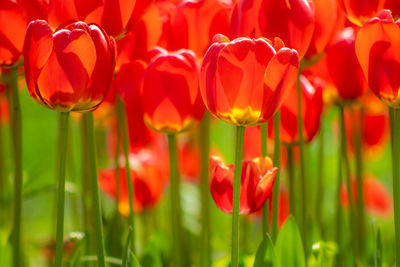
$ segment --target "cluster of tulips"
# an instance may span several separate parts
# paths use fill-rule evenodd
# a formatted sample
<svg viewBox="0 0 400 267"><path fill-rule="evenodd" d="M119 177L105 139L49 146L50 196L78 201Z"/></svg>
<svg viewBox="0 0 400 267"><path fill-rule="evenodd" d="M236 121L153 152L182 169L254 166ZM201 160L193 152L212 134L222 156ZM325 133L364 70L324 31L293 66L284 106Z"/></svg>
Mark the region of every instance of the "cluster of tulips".
<svg viewBox="0 0 400 267"><path fill-rule="evenodd" d="M24 208L24 182L23 139L36 133L22 131L23 114L30 112L20 102L20 95L27 91L34 101L59 114L59 141L53 147L57 151L55 216L53 220L56 231L52 237L54 244L46 247L49 266L194 266L281 266L285 267L322 266L400 266L400 42L400 1L395 0L97 0L0 0L0 263L16 267L33 265L23 218ZM82 126L82 182L74 179L81 201L68 203L82 209L83 222L70 239L65 235L66 176L71 148L69 134L74 123ZM391 154L385 158L392 158L392 192L377 178L365 171L368 162L381 156L388 143ZM185 190L194 190L198 213L198 231L189 235L188 230L195 223L182 206L188 206ZM153 230L167 233L166 250L149 241ZM216 227L214 206L231 218L229 226ZM214 228L225 232L223 241L230 249L223 251L215 248ZM337 161L327 160L327 142L338 151ZM376 223L371 231L371 222L381 218L392 219L382 230ZM169 205L161 217L154 212L164 201ZM2 133L7 127L11 133L8 145ZM330 194L336 203L328 207L324 200ZM156 221L167 221L168 228L158 229ZM231 136L229 123L235 127L234 142ZM37 156L47 162L46 154L37 151ZM326 135L339 139L338 143L326 139ZM97 133L99 128L107 134L105 138ZM98 163L105 154L107 164ZM255 239L256 250L248 249ZM327 179L334 180L330 187L325 184ZM111 209L114 216L104 215ZM328 218L323 214L332 209Z"/></svg>

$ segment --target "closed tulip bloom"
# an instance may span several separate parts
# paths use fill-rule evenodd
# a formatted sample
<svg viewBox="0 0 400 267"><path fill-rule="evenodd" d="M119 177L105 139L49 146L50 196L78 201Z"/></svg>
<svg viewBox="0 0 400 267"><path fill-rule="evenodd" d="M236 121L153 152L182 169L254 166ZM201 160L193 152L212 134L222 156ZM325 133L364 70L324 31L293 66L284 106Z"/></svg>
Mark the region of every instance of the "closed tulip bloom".
<svg viewBox="0 0 400 267"><path fill-rule="evenodd" d="M27 25L26 15L23 9L15 1L9 0L2 0L0 3L0 65L11 65L18 61L22 53L23 46L25 34L26 29Z"/></svg>
<svg viewBox="0 0 400 267"><path fill-rule="evenodd" d="M323 98L322 96L323 86L317 82L311 83L304 75L300 76L301 90L302 113L303 131L304 140L307 142L311 142L319 130L320 122L323 109ZM294 93L289 95L283 103L280 110L281 113L280 120L281 129L280 136L281 141L288 144L294 144L299 141L299 137L297 123L298 118L297 95ZM273 121L269 120L269 133L273 134ZM294 87L292 92L297 91Z"/></svg>
<svg viewBox="0 0 400 267"><path fill-rule="evenodd" d="M189 50L181 50L174 52L169 52L161 48L158 48L151 51L152 59L148 66L144 72L142 83L142 99L145 122L152 128L158 131L169 133L176 133L185 130L196 120L200 120L204 112L204 106L200 95L198 83L198 69L195 54Z"/></svg>
<svg viewBox="0 0 400 267"><path fill-rule="evenodd" d="M301 59L306 52L310 43L314 29L314 13L311 0L276 0L272 1L268 0L237 0L233 8L231 22L232 33L234 37L247 36L256 38L263 37L271 39L277 37L281 38L288 47L296 49Z"/></svg>
<svg viewBox="0 0 400 267"><path fill-rule="evenodd" d="M278 37L273 44L270 40L262 38L258 39L240 38L230 41L224 36L216 36L217 41L209 48L202 63L200 77L200 85L202 97L207 108L211 113L225 121L240 126L247 126L259 124L267 121L280 106L288 91L295 82L298 70L299 58L296 51L285 47L282 41Z"/></svg>
<svg viewBox="0 0 400 267"><path fill-rule="evenodd" d="M362 27L358 33L356 43L356 50L357 56L365 76L368 82L369 87L375 95L388 105L394 108L400 108L400 98L399 93L400 81L399 77L400 69L400 33L399 22L394 23L390 10L383 10L374 18L370 20Z"/></svg>
<svg viewBox="0 0 400 267"><path fill-rule="evenodd" d="M102 29L95 25L78 22L69 25L53 33L47 21L38 20L30 23L27 30L24 48L24 64L27 84L30 95L38 102L48 108L63 112L76 111L82 112L91 111L97 108L106 96L110 86L113 74L115 62L115 42Z"/></svg>
<svg viewBox="0 0 400 267"><path fill-rule="evenodd" d="M377 12L383 8L386 0L338 0L338 1L345 13L348 19L354 24L361 25L367 21L367 20L376 15Z"/></svg>
<svg viewBox="0 0 400 267"><path fill-rule="evenodd" d="M204 55L211 43L213 36L218 33L228 34L229 30L229 24L230 8L227 4L220 0L201 0L195 1L189 0L185 0L178 5L177 10L171 19L171 33L168 41L170 49L173 50L184 48L193 50L199 57Z"/></svg>
<svg viewBox="0 0 400 267"><path fill-rule="evenodd" d="M240 199L239 214L247 214L252 213L260 209L263 205L268 197L271 195L275 179L277 168L273 168L272 162L270 158L267 157L263 158L256 158L250 161L242 161L241 184ZM225 213L232 213L233 186L234 170L235 166L233 164L227 165L218 157L212 155L210 162L210 188L211 194L218 208Z"/></svg>
<svg viewBox="0 0 400 267"><path fill-rule="evenodd" d="M327 49L327 58L326 60L329 74L332 81L338 92L339 96L342 100L354 100L362 96L368 88L368 86L364 77L363 72L356 56L355 45L356 38L354 28L348 27L342 31L332 45Z"/></svg>

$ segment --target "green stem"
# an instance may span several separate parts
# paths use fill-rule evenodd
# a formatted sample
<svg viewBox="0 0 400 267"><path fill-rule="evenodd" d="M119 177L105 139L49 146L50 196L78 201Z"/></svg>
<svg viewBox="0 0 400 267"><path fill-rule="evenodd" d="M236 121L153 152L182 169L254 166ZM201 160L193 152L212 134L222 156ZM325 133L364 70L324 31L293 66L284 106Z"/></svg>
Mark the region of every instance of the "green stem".
<svg viewBox="0 0 400 267"><path fill-rule="evenodd" d="M325 151L324 146L325 146L324 129L324 122L323 113L321 116L321 120L319 134L318 158L318 167L317 186L317 190L315 210L316 220L318 224L322 237L324 232L323 226L323 222L322 218L323 208L324 200L323 202L325 192L324 185L324 155Z"/></svg>
<svg viewBox="0 0 400 267"><path fill-rule="evenodd" d="M296 202L295 198L296 194L296 189L294 175L295 170L294 161L294 157L293 148L290 144L286 147L287 151L287 166L289 185L289 203L290 213L294 215L295 218L297 218L296 215Z"/></svg>
<svg viewBox="0 0 400 267"><path fill-rule="evenodd" d="M211 265L211 261L210 230L210 222L211 218L210 209L209 177L209 163L210 141L210 114L206 111L200 124L200 132L199 136L200 140L201 166L200 188L201 192L201 220L202 224L201 237L201 249L200 266L207 267Z"/></svg>
<svg viewBox="0 0 400 267"><path fill-rule="evenodd" d="M350 230L352 237L351 242L353 246L353 250L355 261L357 261L359 255L357 246L358 244L357 240L355 215L354 210L355 212L352 193L351 187L350 174L350 167L347 148L347 144L345 124L344 113L344 107L340 105L340 130L341 148L343 164L344 164L343 168L346 186L347 191L348 195L349 206L350 226Z"/></svg>
<svg viewBox="0 0 400 267"><path fill-rule="evenodd" d="M268 123L264 123L260 126L261 142L261 156L263 157L267 157L268 155L268 146L267 142L268 130ZM263 235L265 235L269 230L269 201L267 198L267 200L264 204L262 211L262 227Z"/></svg>
<svg viewBox="0 0 400 267"><path fill-rule="evenodd" d="M278 232L278 208L280 180L280 165L281 155L280 132L280 111L277 111L274 116L274 149L273 162L274 166L278 169L276 175L273 190L272 202L273 206L272 219L272 241L275 242L277 238Z"/></svg>
<svg viewBox="0 0 400 267"><path fill-rule="evenodd" d="M232 239L231 262L231 267L237 267L239 259L239 214L240 198L241 176L243 147L245 127L241 126L236 126L236 142L235 161L234 178L233 193L232 216Z"/></svg>
<svg viewBox="0 0 400 267"><path fill-rule="evenodd" d="M362 154L362 131L363 123L362 119L364 114L361 114L361 122L354 123L355 127L353 134L353 139L355 156L355 160L356 186L357 190L356 197L357 195L356 208L357 230L358 238L357 238L359 246L360 255L362 255L364 241L365 241L364 234L365 236L365 221L364 202L363 181L363 177ZM353 118L352 121L356 122L357 118ZM361 108L361 113L364 111Z"/></svg>
<svg viewBox="0 0 400 267"><path fill-rule="evenodd" d="M94 212L94 216L96 235L97 255L98 261L98 266L102 267L106 267L105 258L105 251L103 234L103 230L101 210L100 196L98 180L97 175L96 161L94 131L93 119L93 115L91 112L84 115L87 116L87 126L86 124L89 139L88 141L91 178L92 180L92 203Z"/></svg>
<svg viewBox="0 0 400 267"><path fill-rule="evenodd" d="M14 196L13 237L13 263L15 267L19 267L22 266L23 259L23 254L21 244L21 228L22 206L22 199L23 195L22 188L23 184L22 169L22 127L21 112L17 77L18 79L17 67L13 67L11 71L12 103L9 103L12 105L11 126L13 142L14 172Z"/></svg>
<svg viewBox="0 0 400 267"><path fill-rule="evenodd" d="M119 98L117 101L117 110L119 121L121 127L123 139L123 146L125 162L126 179L127 181L129 200L129 223L132 228L131 247L133 253L135 253L135 238L134 215L133 205L134 201L134 190L131 175L129 156L129 142L127 126L126 118L124 110L124 105Z"/></svg>
<svg viewBox="0 0 400 267"><path fill-rule="evenodd" d="M339 146L338 153L338 163L337 175L336 192L335 190L336 195L335 200L336 200L335 205L335 214L336 230L335 235L336 233L336 241L338 248L338 253L337 253L335 262L336 262L335 266L338 267L342 266L343 259L342 255L343 251L342 244L342 216L341 197L342 175L342 148L341 150L342 145L340 144L340 148ZM340 139L340 143L343 141L341 140Z"/></svg>
<svg viewBox="0 0 400 267"><path fill-rule="evenodd" d="M182 232L183 234L182 223L181 207L180 198L180 180L178 168L178 160L176 138L176 134L168 134L169 157L170 165L170 186L171 208L172 229L173 237L173 250L174 266L179 267L183 267L184 265L183 254L182 256L183 249Z"/></svg>
<svg viewBox="0 0 400 267"><path fill-rule="evenodd" d="M6 204L6 197L5 195L7 190L6 189L7 185L6 178L4 151L3 130L3 125L1 119L3 115L1 113L1 107L0 110L0 229L6 221L6 210L5 212ZM0 98L2 97L0 94Z"/></svg>
<svg viewBox="0 0 400 267"><path fill-rule="evenodd" d="M302 90L301 86L300 77L301 71L299 71L297 82L297 102L298 106L297 113L297 120L299 140L300 160L300 169L301 191L301 205L302 217L301 215L302 221L301 225L302 227L302 237L305 251L308 252L308 230L308 220L307 199L308 193L307 191L308 187L307 183L307 179L306 162L303 131L302 106L301 108L301 90Z"/></svg>
<svg viewBox="0 0 400 267"><path fill-rule="evenodd" d="M115 167L114 165L115 170L116 184L116 193L115 206L116 204L115 210L116 214L119 214L119 210L120 190L120 165L119 161L120 149L120 133L121 135L120 123L121 122L117 121L116 128L116 145L115 150L114 161Z"/></svg>
<svg viewBox="0 0 400 267"><path fill-rule="evenodd" d="M63 239L64 221L65 185L66 162L67 150L68 126L69 112L63 112L59 114L59 142L60 147L59 151L58 176L57 215L57 222L56 245L56 266L58 267L62 266Z"/></svg>
<svg viewBox="0 0 400 267"><path fill-rule="evenodd" d="M399 110L395 109L393 111L393 116L391 116L391 121L392 143L392 160L393 182L393 191L394 211L394 215L396 248L396 267L400 266L400 170L399 166L400 156L400 124L400 114Z"/></svg>

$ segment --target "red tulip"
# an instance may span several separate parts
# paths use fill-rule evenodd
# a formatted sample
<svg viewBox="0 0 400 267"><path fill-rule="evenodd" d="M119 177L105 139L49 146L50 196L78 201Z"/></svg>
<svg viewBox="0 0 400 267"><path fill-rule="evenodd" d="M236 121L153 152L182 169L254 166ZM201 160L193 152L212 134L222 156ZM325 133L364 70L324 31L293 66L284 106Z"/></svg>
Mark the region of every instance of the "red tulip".
<svg viewBox="0 0 400 267"><path fill-rule="evenodd" d="M131 176L133 180L134 194L134 211L139 212L151 208L157 204L164 190L166 182L162 170L159 169L159 163L154 152L144 149L130 156L131 166ZM112 197L116 197L116 170L111 168L100 171L99 176L100 188L106 193ZM127 216L129 213L129 198L126 177L126 173L124 168L119 168L120 186L120 195L119 210L122 214Z"/></svg>
<svg viewBox="0 0 400 267"><path fill-rule="evenodd" d="M381 181L373 177L367 177L363 179L364 204L367 211L369 214L383 217L387 217L391 216L393 212L392 203L392 199L390 194L388 190ZM341 188L341 192L340 196L341 204L346 207L348 206L348 196L346 188L344 183ZM356 181L353 179L351 182L351 186L353 201L357 201Z"/></svg>
<svg viewBox="0 0 400 267"><path fill-rule="evenodd" d="M394 23L390 10L383 10L374 18L370 20L362 27L358 33L356 43L356 50L357 56L369 86L375 95L377 96L388 105L395 108L400 108L400 97L398 93L400 85L399 72L400 74L400 47L400 33L399 22Z"/></svg>
<svg viewBox="0 0 400 267"><path fill-rule="evenodd" d="M296 49L301 59L306 52L310 43L314 29L314 11L310 0L276 0L272 1L268 0L237 0L232 11L232 17L231 24L233 37L246 36L257 38L264 37L271 39L277 37L281 38L288 47Z"/></svg>
<svg viewBox="0 0 400 267"><path fill-rule="evenodd" d="M189 0L184 0L178 5L176 10L171 19L171 28L168 42L170 50L175 50L184 48L193 50L199 57L204 55L211 43L213 36L218 33L228 34L229 28L229 6L221 0L199 0L195 1Z"/></svg>
<svg viewBox="0 0 400 267"><path fill-rule="evenodd" d="M300 78L301 88L302 116L303 126L303 135L306 142L311 142L319 130L320 122L323 109L323 102L322 95L323 85L319 84L317 80L313 85L303 74ZM280 120L281 129L280 136L281 141L285 143L292 144L297 143L299 140L297 122L298 117L297 93L291 93L283 103L280 110L281 113ZM269 120L268 130L271 136L273 136L273 121ZM292 92L296 92L295 84Z"/></svg>
<svg viewBox="0 0 400 267"><path fill-rule="evenodd" d="M362 96L366 91L368 87L360 65L357 59L355 48L355 30L349 26L341 32L334 43L327 49L327 63L328 71L332 81L336 88L341 99L346 100L353 100Z"/></svg>
<svg viewBox="0 0 400 267"><path fill-rule="evenodd" d="M11 65L18 61L22 53L27 22L26 14L20 5L18 5L15 1L9 0L1 0L0 3L0 65Z"/></svg>
<svg viewBox="0 0 400 267"><path fill-rule="evenodd" d="M298 70L299 58L295 50L286 48L279 38L275 39L275 43L263 38L258 39L240 38L230 41L224 36L216 36L216 40L220 41L215 43L208 49L202 64L200 76L200 88L205 105L210 112L221 119L236 125L246 126L259 124L267 121L280 106L288 91L295 83Z"/></svg>
<svg viewBox="0 0 400 267"><path fill-rule="evenodd" d="M385 0L337 0L346 14L347 18L353 23L358 25L362 25L364 23L370 18L376 15L376 13L384 7Z"/></svg>
<svg viewBox="0 0 400 267"><path fill-rule="evenodd" d="M315 26L311 41L308 49L306 55L307 57L311 57L319 54L324 52L326 47L336 35L343 26L345 21L345 17L336 0L312 0L315 8L315 13L314 18L315 22Z"/></svg>
<svg viewBox="0 0 400 267"><path fill-rule="evenodd" d="M47 21L38 20L30 23L27 30L24 49L26 79L30 96L46 107L59 111L77 111L84 112L96 109L104 99L110 86L113 74L115 62L115 42L102 29L95 25L78 22L69 25L53 33Z"/></svg>
<svg viewBox="0 0 400 267"><path fill-rule="evenodd" d="M392 11L393 15L395 18L399 18L400 16L400 1L396 0L385 0L385 3L384 8Z"/></svg>
<svg viewBox="0 0 400 267"><path fill-rule="evenodd" d="M277 168L273 168L272 162L270 158L267 157L263 158L256 158L250 161L242 161L241 185L239 214L247 214L252 213L260 209L266 200L271 194L275 179ZM227 166L220 157L212 156L210 162L210 188L211 194L216 204L220 210L226 213L232 213L233 184L234 170L235 166L232 164Z"/></svg>
<svg viewBox="0 0 400 267"><path fill-rule="evenodd" d="M189 50L181 50L174 52L168 52L160 47L150 52L153 56L151 61L144 72L142 84L142 99L145 122L152 128L158 131L170 133L175 133L186 129L196 120L200 120L204 112L204 108L199 91L198 84L198 68L195 55Z"/></svg>
<svg viewBox="0 0 400 267"><path fill-rule="evenodd" d="M4 95L0 93L0 126L7 124L9 120L9 108L7 99ZM0 86L1 88L1 84Z"/></svg>
<svg viewBox="0 0 400 267"><path fill-rule="evenodd" d="M195 136L189 136L185 139L181 138L178 147L178 151L179 167L180 173L185 180L192 182L198 182L200 175L200 166L201 158L199 144L195 142L197 140L191 140Z"/></svg>

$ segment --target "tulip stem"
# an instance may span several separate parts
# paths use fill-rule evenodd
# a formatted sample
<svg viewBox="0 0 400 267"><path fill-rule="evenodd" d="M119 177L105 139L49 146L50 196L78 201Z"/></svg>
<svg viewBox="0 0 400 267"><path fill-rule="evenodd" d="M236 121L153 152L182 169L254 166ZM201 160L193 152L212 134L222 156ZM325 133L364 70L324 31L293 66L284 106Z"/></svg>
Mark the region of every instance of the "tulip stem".
<svg viewBox="0 0 400 267"><path fill-rule="evenodd" d="M115 206L115 210L116 214L119 214L119 210L120 192L120 164L119 160L121 139L120 141L121 130L120 123L121 122L117 121L116 126L116 142L114 160L114 166L116 181L116 191Z"/></svg>
<svg viewBox="0 0 400 267"><path fill-rule="evenodd" d="M341 197L342 175L342 154L341 145L338 150L338 160L337 165L338 163L337 174L336 192L335 201L336 199L335 206L335 214L336 230L335 235L336 233L336 243L338 247L338 252L336 256L335 265L335 266L340 267L343 260L342 253L343 253L342 246L342 218Z"/></svg>
<svg viewBox="0 0 400 267"><path fill-rule="evenodd" d="M272 219L272 241L275 242L277 238L278 232L278 213L280 178L280 163L281 155L280 132L280 111L278 110L274 116L274 147L273 164L277 167L277 171L274 184L273 191L272 202L273 206Z"/></svg>
<svg viewBox="0 0 400 267"><path fill-rule="evenodd" d="M201 237L201 262L200 266L207 267L211 265L211 261L210 232L210 204L209 181L209 163L210 141L210 114L206 111L200 124L200 142L201 164L201 177L200 184L202 208L201 209L201 220L202 224Z"/></svg>
<svg viewBox="0 0 400 267"><path fill-rule="evenodd" d="M22 125L20 104L18 86L18 71L17 67L12 67L10 79L12 90L12 95L10 103L12 108L11 117L11 124L14 163L14 193L13 238L13 263L15 267L19 267L23 265L23 254L21 244L21 226L22 208L23 194L22 189L23 185L22 168Z"/></svg>
<svg viewBox="0 0 400 267"><path fill-rule="evenodd" d="M268 130L268 123L264 123L260 126L261 142L261 156L263 157L267 157L268 155L268 146L267 142ZM269 230L269 207L268 198L267 200L264 204L262 212L262 225L263 237Z"/></svg>
<svg viewBox="0 0 400 267"><path fill-rule="evenodd" d="M117 109L118 119L121 126L122 133L123 139L123 146L125 162L126 179L127 181L129 200L129 223L132 228L131 247L132 252L135 253L135 241L134 212L133 208L134 198L134 190L131 175L129 156L129 143L127 125L123 102L119 98L117 101Z"/></svg>
<svg viewBox="0 0 400 267"><path fill-rule="evenodd" d="M321 120L319 133L318 160L318 164L317 187L317 191L315 211L316 219L318 225L320 230L321 236L324 236L323 221L322 217L324 200L323 202L325 190L324 189L324 153L325 149L324 148L325 144L324 129L324 123L323 112L321 115Z"/></svg>
<svg viewBox="0 0 400 267"><path fill-rule="evenodd" d="M302 234L304 249L307 254L308 249L308 245L307 241L308 235L308 221L307 198L307 193L308 195L307 188L308 188L307 181L306 161L305 150L304 138L303 133L303 120L302 116L301 95L301 91L302 89L300 79L300 75L301 71L299 71L297 82L297 105L298 103L297 112L298 116L297 117L297 121L299 140L300 161L301 195L301 203L302 217L301 215L302 223L301 222L302 230Z"/></svg>
<svg viewBox="0 0 400 267"><path fill-rule="evenodd" d="M3 129L4 129L2 121L4 114L1 113L1 106L0 109L0 229L6 221L6 195L5 197L7 184L6 176L4 152L5 146L4 147L3 134ZM0 94L0 98L2 97Z"/></svg>
<svg viewBox="0 0 400 267"><path fill-rule="evenodd" d="M400 152L399 148L400 144L400 113L398 109L393 109L390 124L391 124L392 142L392 160L393 182L393 189L394 211L395 234L396 246L396 266L400 266L400 170L399 166L400 156Z"/></svg>
<svg viewBox="0 0 400 267"><path fill-rule="evenodd" d="M179 267L183 267L184 265L183 256L182 231L183 233L182 224L181 206L180 199L180 180L178 168L178 160L176 138L176 134L168 134L168 138L170 169L170 187L171 209L172 228L173 238L173 252L174 266Z"/></svg>
<svg viewBox="0 0 400 267"><path fill-rule="evenodd" d="M100 197L99 187L97 175L96 161L95 146L95 141L93 120L93 116L92 112L91 112L84 115L87 116L86 125L87 129L88 137L89 156L91 177L92 181L92 197L93 201L92 203L94 212L94 216L96 236L97 254L98 264L99 267L106 267L105 258L105 251L103 234L103 230Z"/></svg>
<svg viewBox="0 0 400 267"><path fill-rule="evenodd" d="M236 126L236 137L235 160L234 179L233 192L232 215L232 240L231 263L231 267L237 267L239 262L239 216L240 198L241 176L243 149L245 127L241 126Z"/></svg>
<svg viewBox="0 0 400 267"><path fill-rule="evenodd" d="M62 266L63 239L64 222L65 184L66 164L68 132L68 126L69 112L61 112L59 115L59 143L60 147L58 161L59 159L58 168L58 183L57 206L57 221L56 244L56 266L58 267Z"/></svg>
<svg viewBox="0 0 400 267"><path fill-rule="evenodd" d="M350 231L352 236L353 250L356 262L359 256L357 246L357 238L355 221L354 206L352 192L351 188L350 173L350 167L347 149L347 145L346 132L344 116L344 107L340 105L340 134L341 146L342 158L344 166L344 174L347 192L348 194L349 207L350 225Z"/></svg>

